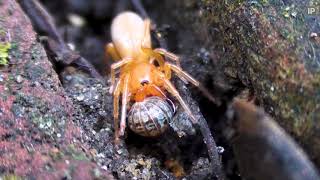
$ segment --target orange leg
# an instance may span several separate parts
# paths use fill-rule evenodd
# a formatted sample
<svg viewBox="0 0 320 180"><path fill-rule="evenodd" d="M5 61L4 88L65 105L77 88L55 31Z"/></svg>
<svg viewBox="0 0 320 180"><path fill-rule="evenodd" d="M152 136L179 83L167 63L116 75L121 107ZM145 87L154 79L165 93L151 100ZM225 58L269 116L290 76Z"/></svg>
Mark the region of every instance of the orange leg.
<svg viewBox="0 0 320 180"><path fill-rule="evenodd" d="M177 66L180 67L180 60L179 56L176 55L170 52L165 49L161 48L157 48L153 50L155 51L153 52L158 53L167 57L172 60L176 62Z"/></svg>
<svg viewBox="0 0 320 180"><path fill-rule="evenodd" d="M122 60L112 64L111 67L111 73L110 71L111 79L111 86L109 92L112 93L113 91L114 86L115 82L115 77L116 69L117 69L131 62L133 60L130 58L126 58Z"/></svg>
<svg viewBox="0 0 320 180"><path fill-rule="evenodd" d="M171 77L171 70L172 72L171 64L167 63L165 63L164 68L165 77L168 79L172 78ZM177 74L180 79L186 84L188 84L188 81L185 79L187 78L185 78L179 74Z"/></svg>
<svg viewBox="0 0 320 180"><path fill-rule="evenodd" d="M163 58L161 54L157 53L156 53L150 48L144 47L142 46L141 48L143 52L147 54L150 58L150 63L151 63L155 60L159 64L160 70L161 71L165 70L163 68L165 63L165 59Z"/></svg>
<svg viewBox="0 0 320 180"><path fill-rule="evenodd" d="M122 80L121 78L117 83L115 89L115 91L113 93L113 113L114 121L115 137L115 144L119 144L119 123L118 119L119 115L119 97L121 92Z"/></svg>
<svg viewBox="0 0 320 180"><path fill-rule="evenodd" d="M122 103L121 116L120 127L119 136L123 136L124 135L124 131L126 126L126 121L127 107L129 95L129 90L128 86L129 82L129 77L130 77L129 75L125 75L123 84L122 95Z"/></svg>
<svg viewBox="0 0 320 180"><path fill-rule="evenodd" d="M184 71L179 67L175 65L168 63L166 63L166 66L170 66L166 68L168 68L176 73L179 78L186 82L186 80L191 83L195 86L211 101L218 105L220 105L221 102L220 102L214 98L211 94L205 87L201 85L202 84L191 76L191 75ZM168 69L167 71L169 71Z"/></svg>
<svg viewBox="0 0 320 180"><path fill-rule="evenodd" d="M161 74L159 72L159 77L163 80L166 90L174 96L179 102L185 111L191 118L192 123L194 123L194 124L198 122L198 121L194 116L189 107L184 101L177 90L176 89L172 83Z"/></svg>
<svg viewBox="0 0 320 180"><path fill-rule="evenodd" d="M112 43L108 43L105 47L105 52L111 56L114 61L120 60L121 58L119 54L114 46L114 44Z"/></svg>
<svg viewBox="0 0 320 180"><path fill-rule="evenodd" d="M200 83L189 74L181 69L181 68L175 65L168 63L166 63L167 67L168 65L170 69L176 73L179 78L185 81L192 83L194 86L199 87Z"/></svg>
<svg viewBox="0 0 320 180"><path fill-rule="evenodd" d="M171 69L169 65L167 64L169 63L165 63L164 68L164 70L165 78L169 80L170 78L171 80Z"/></svg>

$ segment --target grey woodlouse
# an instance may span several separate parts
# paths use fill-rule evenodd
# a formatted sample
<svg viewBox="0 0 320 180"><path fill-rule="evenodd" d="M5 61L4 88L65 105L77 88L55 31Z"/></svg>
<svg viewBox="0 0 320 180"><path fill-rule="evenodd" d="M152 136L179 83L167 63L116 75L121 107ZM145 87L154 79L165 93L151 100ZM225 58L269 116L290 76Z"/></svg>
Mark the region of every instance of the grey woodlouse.
<svg viewBox="0 0 320 180"><path fill-rule="evenodd" d="M156 96L152 96L147 98L141 102L135 102L132 106L128 114L128 124L131 130L138 134L142 136L146 136L151 137L158 136L164 132L168 127L168 125L171 121L173 117L175 109L173 104L169 104L166 100Z"/></svg>

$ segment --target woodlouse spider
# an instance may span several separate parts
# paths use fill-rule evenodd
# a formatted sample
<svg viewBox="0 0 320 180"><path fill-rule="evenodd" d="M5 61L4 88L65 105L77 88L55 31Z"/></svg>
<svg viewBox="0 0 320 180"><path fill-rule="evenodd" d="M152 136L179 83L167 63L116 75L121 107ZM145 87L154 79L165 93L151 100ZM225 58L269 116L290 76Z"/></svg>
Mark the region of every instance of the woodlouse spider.
<svg viewBox="0 0 320 180"><path fill-rule="evenodd" d="M181 79L186 83L191 83L199 88L200 83L187 73L180 68L180 61L178 56L161 48L152 49L150 31L150 19L143 20L140 16L132 12L123 12L114 18L111 27L111 31L112 43L107 44L106 50L116 62L111 65L111 84L110 93L113 93L114 98L113 102L114 109L113 113L114 119L115 137L116 143L119 142L119 137L123 135L126 125L127 107L130 101L137 102L142 102L151 97L158 97L158 99L153 99L153 105L157 105L157 101L161 98L164 104L167 98L165 92L169 92L181 105L184 110L190 117L193 123L197 123L197 120L194 116L189 107L182 98L174 86L170 81L172 71ZM154 128L160 128L156 131L148 133L142 131L148 131L148 127L141 127L139 131L132 128L135 124L130 125L130 128L141 135L150 136L157 135L162 132L162 126L154 119L147 115L141 118L141 112L138 120L131 122L139 124L140 120L140 125L149 121L153 121ZM122 96L120 128L119 130L119 100L121 94ZM119 79L116 83L116 73L119 68L120 72ZM171 60L173 63L167 62L164 58L164 56ZM165 104L161 107L167 108L169 104ZM133 114L129 119L135 118ZM157 113L161 113L161 111L153 111ZM163 111L165 114L170 112ZM167 116L169 121L171 117Z"/></svg>

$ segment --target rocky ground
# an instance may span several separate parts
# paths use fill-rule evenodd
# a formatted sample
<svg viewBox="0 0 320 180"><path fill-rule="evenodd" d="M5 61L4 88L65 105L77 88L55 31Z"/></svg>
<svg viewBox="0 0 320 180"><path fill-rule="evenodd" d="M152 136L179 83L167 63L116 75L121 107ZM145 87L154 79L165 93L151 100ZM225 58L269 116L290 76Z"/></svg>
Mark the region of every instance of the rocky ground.
<svg viewBox="0 0 320 180"><path fill-rule="evenodd" d="M40 43L41 39L32 27L28 17L14 0L2 0L0 5L0 170L3 178L52 179L215 179L215 173L211 168L206 145L198 127L193 127L184 111L178 110L170 129L159 138L146 138L138 136L128 129L120 147L114 147L112 107L112 97L109 93L109 66L112 62L109 57L105 56L104 45L110 41L110 23L113 17L122 10L135 10L127 0L105 1L68 0L59 2L41 1L53 16L59 32L72 49L78 52L95 66L104 79L93 78L78 67L58 65ZM274 2L227 4L221 2L215 5L214 1L167 1L163 3L147 0L142 3L156 25L157 32L163 36L169 50L182 56L182 67L205 85L222 104L218 106L206 99L201 92L189 85L185 85L174 78L175 85L191 107L196 116L208 123L218 146L227 179L242 179L236 163L244 157L234 157L233 149L242 145L233 146L239 141L229 141L228 136L234 132L226 127L228 106L234 97L242 97L262 106L270 114L307 149L312 160L317 160L319 156L316 150L318 142L316 116L319 108L317 91L319 87L317 68L312 69L312 64L307 64L305 70L301 64L302 49L294 45L297 36L281 35L275 33L281 28L264 14L271 13L273 8L283 6ZM288 26L293 22L287 19L294 17L292 5L300 3L292 1L283 10L279 21ZM299 34L304 30L294 31L294 26L291 30ZM154 46L160 45L154 37ZM290 90L287 96L282 96L286 90ZM290 51L287 56L280 53ZM268 73L274 68L275 74ZM300 123L306 118L307 124ZM302 91L296 92L298 85ZM262 41L253 41L255 37ZM231 12L229 17L224 12ZM281 89L282 84L287 88ZM310 21L305 22L310 25Z"/></svg>

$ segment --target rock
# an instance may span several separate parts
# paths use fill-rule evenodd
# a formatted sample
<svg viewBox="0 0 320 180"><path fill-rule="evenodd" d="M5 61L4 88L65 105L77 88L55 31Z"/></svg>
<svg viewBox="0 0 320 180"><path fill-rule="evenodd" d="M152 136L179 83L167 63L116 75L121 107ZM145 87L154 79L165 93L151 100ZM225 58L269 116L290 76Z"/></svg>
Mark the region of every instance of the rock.
<svg viewBox="0 0 320 180"><path fill-rule="evenodd" d="M305 147L310 156L320 166L320 122L320 97L319 93L320 81L320 72L319 39L316 34L320 29L318 23L320 17L312 14L308 14L305 2L295 0L285 1L237 1L231 2L207 0L200 1L190 0L186 1L166 1L164 6L171 22L180 22L172 25L177 29L180 53L189 55L182 64L186 64L185 68L195 76L200 78L204 82L212 82L207 86L212 88L212 92L224 99L230 99L245 87L252 91L259 104L270 114L291 134ZM211 60L209 64L204 64L196 55L203 54L202 47L209 52ZM194 37L193 41L184 37Z"/></svg>
<svg viewBox="0 0 320 180"><path fill-rule="evenodd" d="M113 179L112 175L101 168L91 160L91 155L82 149L87 144L80 144L78 139L81 139L80 129L73 122L72 114L74 110L71 101L66 95L62 87L58 77L47 57L42 45L37 42L36 35L32 28L30 22L20 8L16 1L6 0L0 2L0 27L1 31L0 36L0 40L11 44L9 55L9 66L0 66L0 114L0 173L5 177L21 177L29 179L95 179L99 178L104 179ZM33 84L38 81L38 85Z"/></svg>

